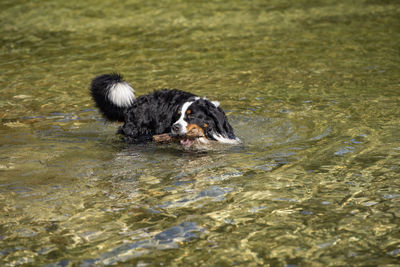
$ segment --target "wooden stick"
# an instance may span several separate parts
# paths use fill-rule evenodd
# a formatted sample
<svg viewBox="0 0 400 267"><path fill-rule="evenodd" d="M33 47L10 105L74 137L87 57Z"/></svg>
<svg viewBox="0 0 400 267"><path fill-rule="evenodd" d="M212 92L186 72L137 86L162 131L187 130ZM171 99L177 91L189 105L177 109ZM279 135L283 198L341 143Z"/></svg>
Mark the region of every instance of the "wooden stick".
<svg viewBox="0 0 400 267"><path fill-rule="evenodd" d="M183 136L175 135L168 133L161 134L153 136L153 141L160 144L177 142L178 141L184 139L194 139L202 137L204 137L204 131L198 126L193 124L188 126L188 132L184 135Z"/></svg>
<svg viewBox="0 0 400 267"><path fill-rule="evenodd" d="M153 141L157 143L163 144L164 143L172 143L179 140L178 136L173 135L166 133L164 134L154 135L153 137Z"/></svg>

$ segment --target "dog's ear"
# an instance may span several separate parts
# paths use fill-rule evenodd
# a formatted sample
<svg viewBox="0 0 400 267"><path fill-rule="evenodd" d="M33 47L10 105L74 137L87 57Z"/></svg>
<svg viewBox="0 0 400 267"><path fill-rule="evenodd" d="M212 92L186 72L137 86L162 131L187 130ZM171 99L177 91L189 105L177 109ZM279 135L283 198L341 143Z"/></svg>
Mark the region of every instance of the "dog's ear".
<svg viewBox="0 0 400 267"><path fill-rule="evenodd" d="M233 129L229 123L227 118L224 112L221 107L217 106L213 103L209 107L209 114L210 116L213 120L216 127L216 134L225 136L229 138L235 138L233 131Z"/></svg>

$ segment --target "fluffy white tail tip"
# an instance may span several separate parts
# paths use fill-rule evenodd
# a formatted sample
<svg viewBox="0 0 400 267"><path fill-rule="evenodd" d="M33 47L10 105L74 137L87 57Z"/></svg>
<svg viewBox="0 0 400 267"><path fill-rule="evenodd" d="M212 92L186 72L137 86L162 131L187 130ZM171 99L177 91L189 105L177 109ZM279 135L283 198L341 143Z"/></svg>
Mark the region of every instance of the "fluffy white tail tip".
<svg viewBox="0 0 400 267"><path fill-rule="evenodd" d="M131 106L131 105L135 98L134 91L134 90L128 83L124 82L119 82L112 85L109 90L108 95L109 100L114 104L119 107L125 108Z"/></svg>

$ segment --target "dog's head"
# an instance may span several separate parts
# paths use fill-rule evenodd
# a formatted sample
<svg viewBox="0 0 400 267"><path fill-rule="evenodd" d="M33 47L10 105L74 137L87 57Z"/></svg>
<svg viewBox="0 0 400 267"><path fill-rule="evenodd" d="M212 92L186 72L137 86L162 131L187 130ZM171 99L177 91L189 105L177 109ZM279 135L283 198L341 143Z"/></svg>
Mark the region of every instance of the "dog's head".
<svg viewBox="0 0 400 267"><path fill-rule="evenodd" d="M185 146L190 146L194 143L206 144L211 140L217 141L221 143L234 144L238 143L239 139L235 137L233 129L229 123L225 114L218 102L196 97L190 101L185 102L178 110L175 115L175 121L171 128L171 132L174 134L188 137L186 139L182 139L181 144Z"/></svg>

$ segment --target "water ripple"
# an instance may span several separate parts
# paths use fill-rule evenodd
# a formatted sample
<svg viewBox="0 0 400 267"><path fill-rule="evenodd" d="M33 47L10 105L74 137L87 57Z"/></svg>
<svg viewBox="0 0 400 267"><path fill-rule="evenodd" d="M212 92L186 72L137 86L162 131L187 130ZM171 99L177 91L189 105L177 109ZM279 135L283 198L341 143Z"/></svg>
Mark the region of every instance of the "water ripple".
<svg viewBox="0 0 400 267"><path fill-rule="evenodd" d="M163 231L164 232L159 233L148 239L141 240L133 243L128 243L115 248L110 251L100 255L97 259L90 259L82 261L81 266L91 266L100 264L103 265L111 265L129 260L149 253L154 249L161 250L178 248L182 242L186 242L199 237L199 234L205 232L204 228L200 227L194 222L183 222L177 226L174 226Z"/></svg>

